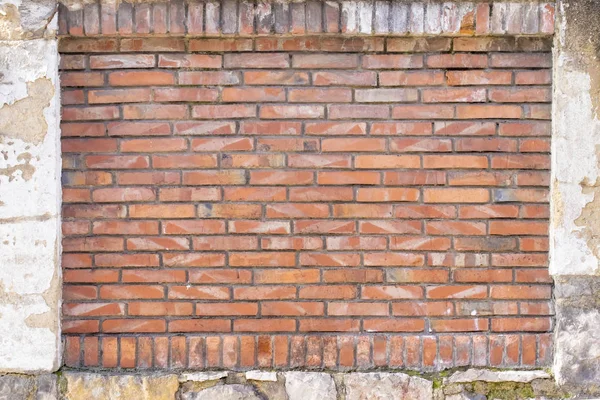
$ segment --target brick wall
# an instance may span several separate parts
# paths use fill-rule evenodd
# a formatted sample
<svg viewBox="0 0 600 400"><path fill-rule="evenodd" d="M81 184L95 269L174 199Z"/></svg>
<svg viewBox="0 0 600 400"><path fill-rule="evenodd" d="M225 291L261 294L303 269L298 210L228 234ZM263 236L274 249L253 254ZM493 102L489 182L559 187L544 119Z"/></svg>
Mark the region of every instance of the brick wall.
<svg viewBox="0 0 600 400"><path fill-rule="evenodd" d="M271 3L205 3L86 5L83 9L61 10L63 177L63 235L65 363L73 367L144 368L409 368L426 370L457 366L547 366L551 361L552 289L547 270L551 76L552 4L522 3L433 3L359 2Z"/></svg>

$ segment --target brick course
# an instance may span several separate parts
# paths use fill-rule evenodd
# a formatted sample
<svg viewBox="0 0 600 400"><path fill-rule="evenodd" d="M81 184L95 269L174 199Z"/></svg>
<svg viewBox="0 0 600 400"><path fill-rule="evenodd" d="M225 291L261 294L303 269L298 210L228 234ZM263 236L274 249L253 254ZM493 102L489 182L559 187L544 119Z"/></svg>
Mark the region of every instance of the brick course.
<svg viewBox="0 0 600 400"><path fill-rule="evenodd" d="M422 24L424 37L376 36L409 32L380 22L377 10L392 10L398 3L376 2L356 14L344 10L356 3L293 3L284 14L279 3L225 3L122 4L110 13L106 4L89 4L81 10L61 11L62 94L64 322L66 366L95 368L321 368L340 369L386 367L430 370L455 366L545 366L551 364L552 284L547 271L551 69L550 4L535 5L535 21L508 19L502 32L493 30L503 6L534 7L526 3L478 3L449 10L470 20L443 25L436 16L448 10L429 5L420 23L412 13L408 26ZM197 37L235 33L235 37ZM361 18L371 12L373 24ZM217 19L208 16L222 9Z"/></svg>

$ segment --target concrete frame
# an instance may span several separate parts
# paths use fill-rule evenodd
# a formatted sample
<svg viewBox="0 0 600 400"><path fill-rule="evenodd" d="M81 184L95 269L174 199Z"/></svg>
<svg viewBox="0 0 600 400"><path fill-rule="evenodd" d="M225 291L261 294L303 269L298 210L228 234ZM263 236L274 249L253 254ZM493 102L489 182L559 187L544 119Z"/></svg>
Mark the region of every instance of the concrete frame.
<svg viewBox="0 0 600 400"><path fill-rule="evenodd" d="M60 269L61 221L60 213L61 197L60 174L60 110L58 77L57 28L57 9L55 1L0 0L0 154L0 270L0 372L51 372L61 367L60 330L61 279Z"/></svg>
<svg viewBox="0 0 600 400"><path fill-rule="evenodd" d="M582 392L592 395L600 394L600 283L600 19L600 2L593 0L560 0L557 5L557 12L554 54L554 73L552 164L550 246L550 272L555 281L555 300L556 312L554 372L558 383L575 393Z"/></svg>

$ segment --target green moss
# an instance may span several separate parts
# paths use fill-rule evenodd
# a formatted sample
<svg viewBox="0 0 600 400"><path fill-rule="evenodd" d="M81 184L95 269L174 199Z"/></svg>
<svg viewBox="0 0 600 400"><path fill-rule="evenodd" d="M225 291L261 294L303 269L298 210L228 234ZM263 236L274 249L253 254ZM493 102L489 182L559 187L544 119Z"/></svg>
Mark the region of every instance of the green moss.
<svg viewBox="0 0 600 400"><path fill-rule="evenodd" d="M508 382L492 383L476 382L475 386L477 393L486 395L486 398L504 400L522 400L535 397L534 391L531 384L525 383Z"/></svg>

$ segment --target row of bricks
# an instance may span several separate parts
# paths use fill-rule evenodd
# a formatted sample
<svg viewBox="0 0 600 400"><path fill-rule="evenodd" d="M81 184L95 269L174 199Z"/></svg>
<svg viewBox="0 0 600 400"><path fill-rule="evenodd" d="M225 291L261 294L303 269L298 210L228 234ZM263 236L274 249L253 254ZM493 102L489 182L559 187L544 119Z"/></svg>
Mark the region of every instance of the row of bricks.
<svg viewBox="0 0 600 400"><path fill-rule="evenodd" d="M293 233L304 234L350 234L356 232L378 234L417 234L424 230L420 221L388 221L384 219L403 217L402 213L410 212L409 208L403 206L360 204L333 204L331 213L327 204L298 203L270 204L266 206L265 218L280 221L253 221L263 218L262 206L258 204L235 204L206 204L197 206L193 204L175 204L129 205L127 218L134 219L159 218L164 219L185 219L189 221L164 221L162 233L167 235L180 234L213 234L226 233L287 234ZM529 219L548 219L548 209L546 205L525 205L520 207L512 205L498 205L470 206L466 205L459 208L458 218L463 220L512 219L519 217ZM487 228L479 221L427 221L425 223L425 231L429 234L439 234L444 229L457 230L461 227L471 232L461 234L482 235ZM85 206L70 206L64 210L65 218L99 218L103 219L119 217L118 215L90 216L88 212L100 211L97 207L87 211ZM431 189L438 192L430 192L424 189L429 196L436 193L438 201L424 201L428 203L476 203L481 201L470 199L448 200L440 196L452 189ZM136 198L118 198L124 190L114 189L105 189L110 192L99 192L99 196L115 194L113 201L104 196L103 201L119 202L136 201ZM480 189L455 189L458 195L476 195ZM446 210L442 206L438 211L448 213L439 219L451 219L450 212L456 214L456 210L451 207ZM236 219L233 221L203 221L204 218L219 218ZM358 223L341 219L367 219ZM491 230L497 230L504 223L498 222ZM285 219L301 218L292 224ZM126 212L123 205L118 211ZM534 198L528 201L545 201ZM98 226L96 230L101 231L104 227ZM337 220L329 220L330 215ZM405 197L399 201L408 201ZM417 215L412 219L420 219Z"/></svg>
<svg viewBox="0 0 600 400"><path fill-rule="evenodd" d="M199 2L182 0L151 4L123 2L118 4L99 2L70 10L62 4L59 10L59 34L74 36L147 34L204 35L237 34L241 35L266 34L303 34L307 33L384 34L416 35L423 34L481 35L494 34L540 34L551 35L554 31L554 3L533 1L523 3L494 1L481 3L469 2L437 2L351 1L262 2L230 0Z"/></svg>
<svg viewBox="0 0 600 400"><path fill-rule="evenodd" d="M392 186L433 186L440 185L463 186L493 186L504 187L513 184L519 186L548 186L549 171L517 171L513 173L502 171L483 171L479 172L465 171L445 171L429 170L417 171L405 170L407 171L384 172L384 184ZM114 172L115 179L110 171L72 171L80 162L77 157L70 158L64 157L63 161L67 164L63 173L63 183L65 187L96 186L107 186L116 182L120 185L138 185L171 186L181 184L181 173L176 171L136 172ZM325 187L289 188L290 193L298 194L296 202L319 202L352 201L355 197L353 188L340 188L339 194L336 189ZM160 188L159 199L170 202L187 201L211 201L220 197L219 190L225 190L213 187L172 187L168 188ZM249 172L250 177L248 183L252 185L293 185L298 181L292 181L297 177L301 182L309 178L308 174L313 175L308 171L285 171L258 170ZM429 214L429 207L424 207L420 212L417 207L413 210L417 218ZM431 209L433 216L437 214L435 209ZM434 217L428 218L448 218L448 216ZM509 191L505 194L515 194Z"/></svg>
<svg viewBox="0 0 600 400"><path fill-rule="evenodd" d="M552 362L552 334L525 334L521 335L452 335L428 336L328 336L287 336L281 335L265 336L141 336L137 337L121 336L65 336L65 362L68 367L86 367L155 369L184 369L227 368L240 370L258 368L358 369L363 370L379 367L433 369L472 366L516 367L550 366Z"/></svg>
<svg viewBox="0 0 600 400"><path fill-rule="evenodd" d="M355 69L360 67L367 70L396 69L477 69L496 68L500 69L513 68L551 68L552 62L550 53L492 53L483 54L459 53L445 54L376 54L338 53L299 54L277 53L227 53L223 55L188 55L171 56L159 55L158 65L162 68L186 68L189 62L193 66L209 69L267 69L272 70L292 68L297 69ZM127 69L152 68L156 62L154 54L143 54L129 55L116 54L103 56L91 56L90 62L92 69ZM154 79L158 85L174 83L171 72L165 71ZM149 71L129 71L132 77L152 77ZM116 84L127 83L118 75L114 75Z"/></svg>
<svg viewBox="0 0 600 400"><path fill-rule="evenodd" d="M235 332L253 333L270 332L360 332L364 333L375 332L420 332L441 333L464 332L546 332L552 329L552 319L548 317L512 317L448 319L429 319L427 326L425 319L415 318L338 318L329 317L321 318L302 318L297 320L292 318L263 318L251 319L247 318L225 319L218 318L188 319L171 319L167 320L156 318L149 319L136 317L135 318L107 319L100 321L95 319L77 320L63 320L62 329L63 334L104 333L159 333L206 332L222 333Z"/></svg>
<svg viewBox="0 0 600 400"><path fill-rule="evenodd" d="M412 300L407 302L342 302L330 301L326 302L308 301L299 302L289 301L238 302L232 303L201 303L186 301L141 301L119 302L80 302L84 300L95 300L97 299L77 299L63 304L63 317L68 318L86 317L97 318L120 316L143 316L147 317L164 316L201 316L205 317L228 316L315 316L393 316L406 317L410 316L435 317L472 316L473 311L482 316L523 315L521 316L552 315L554 310L550 301L496 301L492 303L485 301L431 301L425 302ZM66 295L71 295L76 292L77 287L67 286Z"/></svg>
<svg viewBox="0 0 600 400"><path fill-rule="evenodd" d="M545 268L485 269L472 268L455 270L451 272L445 268L399 268L393 267L381 269L375 268L353 271L334 269L303 268L299 269L287 268L282 269L270 267L266 269L257 268L249 269L216 269L205 271L189 271L170 268L165 270L148 268L138 269L129 267L121 271L112 267L108 269L95 268L91 269L68 269L64 271L64 283L88 283L155 283L222 284L252 284L256 285L283 284L350 283L354 274L367 283L433 283L437 284L456 283L552 283ZM210 286L198 294L194 293L190 294L180 286L169 286L168 299L211 297ZM347 314L350 315L377 315L368 312L382 313L380 307L379 311L371 310L364 314ZM214 297L218 300L224 300L225 293L218 292ZM223 280L209 280L222 276Z"/></svg>
<svg viewBox="0 0 600 400"><path fill-rule="evenodd" d="M432 181L423 184L445 184L445 174L436 174L436 169L520 169L549 170L549 154L526 154L533 152L547 152L548 141L534 139L522 141L529 151L524 154L515 154L509 146L517 142L506 139L487 139L455 139L459 152L477 152L481 154L426 154L422 155L392 154L331 155L321 154L243 154L229 153L216 155L210 154L188 154L153 155L151 159L155 170L172 169L183 170L183 185L233 185L246 184L277 185L286 184L298 186L313 184L315 172L318 184L328 185L335 184L389 185L394 183L393 172L359 170L373 170L403 169L408 171L422 168L431 169L418 171L423 175L429 174ZM169 153L187 150L188 142L185 138L161 139L123 139L120 144L122 153ZM150 165L150 156L122 155L111 155L87 156L85 160L91 170L112 169L116 170L139 169L148 169ZM321 152L356 152L377 153L386 151L387 139L323 139ZM66 153L77 152L78 148L96 143L101 147L93 149L98 152L109 152L111 147L118 144L115 139L87 139L83 141L78 139L63 140L63 148ZM442 148L439 152L444 153L444 141L417 139L429 145L431 152L437 152L436 145ZM397 148L416 141L400 139L391 141L392 153L400 152ZM293 170L283 171L247 171L254 169L281 168L286 166ZM301 180L288 183L284 180L297 176ZM270 173L275 181L268 181L264 175ZM498 170L496 177L502 179L503 173ZM316 168L327 169L322 171L307 171ZM331 171L332 169L347 170L357 169L353 171ZM382 182L381 173L387 174ZM341 179L338 183L332 182L337 178ZM483 152L492 154L484 156ZM455 189L456 194L461 190Z"/></svg>
<svg viewBox="0 0 600 400"><path fill-rule="evenodd" d="M444 283L450 280L457 282L512 282L549 283L548 273L538 267L546 267L547 255L539 253L493 253L491 259L492 267L503 269L486 270L490 263L488 254L471 254L465 265L449 265L441 253L428 253L430 267L470 268L450 272L445 268L415 268L425 266L425 255L416 253L365 253L363 263L358 253L335 253L327 255L319 253L300 253L298 262L284 260L280 253L275 253L276 260L268 262L246 262L238 260L239 253L234 252L230 254L231 260L225 270L217 269L203 270L209 267L225 267L225 256L220 253L162 253L163 264L168 270L153 270L160 265L158 254L129 254L118 257L107 254L96 254L94 269L87 269L78 261L66 261L65 282L121 282L130 283L157 282L189 282L196 283L255 284L338 282L374 283L383 281L395 283ZM337 270L341 267L387 267L361 270ZM191 270L188 276L185 271L175 269L184 267L202 267L202 270ZM412 268L397 268L405 265ZM122 264L130 259L132 263ZM480 261L474 264L473 259Z"/></svg>
<svg viewBox="0 0 600 400"><path fill-rule="evenodd" d="M124 89L66 90L61 93L62 105L80 105L162 102L217 103L336 103L487 103L549 103L551 99L551 89L547 87L509 88L447 88L409 89L361 89L339 88L318 89L298 88L289 89L270 87L265 88L259 87L229 87L221 90L202 88L178 88L150 89L140 88ZM129 118L128 114L132 109L124 109L124 117Z"/></svg>
<svg viewBox="0 0 600 400"><path fill-rule="evenodd" d="M102 170L173 170L184 171L184 184L192 183L195 172L206 173L208 178L217 169L245 168L249 176L245 179L243 170L232 170L221 173L231 177L227 183L225 178L222 184L245 184L271 186L285 185L298 186L315 183L326 184L331 170L376 169L383 170L385 185L399 185L390 169L403 169L405 173L415 175L417 168L422 175L429 174L431 180L421 185L435 185L510 186L512 182L512 173L502 171L480 171L481 183L469 183L467 178L475 172L434 171L438 169L487 169L490 165L494 169L528 169L549 170L549 140L536 138L519 139L495 138L426 139L422 138L384 139L359 139L353 137L330 139L257 139L260 154L244 153L253 149L253 140L220 138L221 144L230 144L229 149L243 153L207 153L206 139L192 139L192 150L206 151L202 153L179 153L180 149L186 150L187 140L182 138L170 139L132 139L119 141L122 154L92 154L82 146L93 144L100 145L94 151L112 151L106 148L117 144L116 140L91 140L63 139L63 152L77 154L65 160L64 170L87 168L90 172ZM285 194L269 192L285 190L273 188L247 188L248 194L255 193L251 198L286 198ZM418 196L414 189L397 189L397 197L402 201L414 201ZM281 152L290 147L298 149L313 144L315 149L297 154L267 154ZM197 193L199 199L213 200L220 195L210 192L216 188L204 188L205 194ZM544 180L544 172L522 172L523 178L537 176L539 181ZM380 180L369 179L366 172L362 184L377 184ZM510 195L510 189L498 189L500 194ZM531 183L515 182L519 185L536 185L532 178ZM174 153L178 153L138 155L126 153ZM358 189L367 192L377 193L377 189ZM511 201L500 196L495 196L497 201ZM351 154L359 152L385 154ZM416 185L407 179L405 185ZM208 145L219 142L209 139ZM321 154L340 152L349 154ZM280 170L287 165L290 170ZM325 171L308 170L320 168ZM228 200L234 200L230 193ZM366 199L372 196L358 196ZM235 189L226 189L229 193Z"/></svg>
<svg viewBox="0 0 600 400"><path fill-rule="evenodd" d="M363 264L370 267L385 266L424 266L425 256L419 253L396 252L386 253L367 253L363 255L355 253L340 253L300 252L296 263L296 252L244 252L234 251L229 254L228 261L229 267L333 267L357 267ZM94 255L94 266L99 267L121 268L126 267L156 267L162 264L168 267L225 267L225 254L206 248L214 242L219 245L222 237L194 237L195 250L212 250L212 252L190 252L178 253L172 251L189 250L189 239L179 240L165 237L161 247L161 238L156 238L155 251L171 250L171 253L153 254L136 253L122 254L101 253ZM455 246L463 251L500 251L491 255L484 253L427 253L427 265L434 267L452 267L456 268L492 266L504 268L515 267L544 267L547 263L547 253L509 253L510 249L504 249L500 246L514 246L514 241L473 238L455 238ZM391 246L410 251L446 251L450 243L449 238L427 238L408 236L392 237ZM63 264L64 268L92 268L92 255L84 252L94 250L82 250L76 254L65 254ZM541 251L536 246L541 246L545 243L529 238L522 238L520 247L528 252ZM243 248L250 251L248 244L256 245L257 237L237 237L237 243L224 243L234 245L236 250ZM243 271L236 268L229 271L230 276L223 272L223 282L238 282ZM352 278L354 282L363 282L366 271L348 272L348 279ZM143 238L134 238L128 243L136 244L140 247L132 250L145 250ZM263 237L262 243L270 244L274 242L283 248L278 240ZM314 238L303 238L309 250L317 250L310 248ZM373 272L372 280L379 276L378 272ZM326 275L336 276L337 272L327 272ZM290 276L299 271L289 270ZM521 276L525 276L530 272L522 271ZM174 244L173 249L166 246L170 243ZM511 276L506 270L505 279ZM440 271L442 278L448 276ZM315 238L318 246L320 238ZM460 276L469 274L463 271ZM490 249L495 246L501 247L497 249ZM148 244L153 240L148 238ZM284 269L278 272L284 274Z"/></svg>
<svg viewBox="0 0 600 400"><path fill-rule="evenodd" d="M319 151L317 136L341 136L360 137L364 135L377 136L400 136L414 141L428 139L421 137L435 135L440 143L445 143L442 139L451 140L452 136L461 137L501 136L506 137L549 137L551 133L551 123L544 121L501 122L479 121L392 122L301 122L283 121L279 122L267 121L207 121L141 122L125 121L66 123L61 123L61 134L63 138L76 137L82 138L108 136L117 137L140 136L168 136L173 135L200 136L210 136L214 138L202 137L195 140L203 140L203 146L194 145L194 150L199 151L203 149L208 152L237 151L247 151L258 150L264 152L271 150L280 152ZM93 152L94 148L101 143L113 143L105 140L105 142L80 142L94 144L88 148L80 147L76 152L83 153ZM406 152L428 150L412 149L408 146L402 150ZM282 138L263 138L259 136L286 136ZM118 150L115 146L101 150L109 151ZM298 138L293 136L315 136L315 138ZM247 137L226 138L230 135L247 136ZM67 147L63 152L70 152Z"/></svg>
<svg viewBox="0 0 600 400"><path fill-rule="evenodd" d="M401 172L384 172L384 186L437 186L441 185L456 186L496 186L494 202L507 202L520 198L519 194L527 198L543 198L543 192L533 189L504 189L508 186L548 186L549 171L518 171L514 172L498 171L448 171L426 170L418 171L406 170ZM98 169L109 169L117 170L137 169L134 164L124 162L132 159L142 165L147 159L143 156L103 156L106 158L64 158L63 184L67 190L71 187L91 185L101 187L111 185L115 182L120 185L149 185L160 186L181 184L180 172L115 172L117 180L113 180L112 172L94 170ZM289 188L288 192L293 195L293 201L302 202L321 201L325 202L348 201L357 200L358 190L362 191L363 200L376 200L376 196L365 196L366 193L379 195L382 201L386 201L388 189L380 188L341 188L339 193L330 188L314 186L311 193L308 188ZM267 170L250 170L247 183L251 185L272 186L270 190L276 191L278 186L287 186L304 185L314 182L314 172L302 170L279 171ZM158 189L159 200L171 202L188 201L218 201L223 199L225 190L231 195L232 191L225 187L170 187ZM93 162L95 166L92 171L74 173L73 169L79 169L83 162ZM389 194L395 193L412 193L408 188L389 188ZM189 155L181 159L186 161L189 169L189 162L194 159ZM253 188L249 187L245 189L251 194Z"/></svg>
<svg viewBox="0 0 600 400"><path fill-rule="evenodd" d="M548 154L526 154L504 153L496 154L489 150L482 150L493 154L488 155L476 154L434 154L417 155L395 154L332 155L318 154L240 154L230 153L220 155L221 165L216 171L212 156L193 154L181 154L153 158L163 164L156 169L174 169L177 162L184 162L183 171L174 172L172 184L180 183L179 173L183 174L182 184L187 185L244 185L249 183L248 175L252 169L277 168L287 167L301 170L275 171L257 171L249 176L254 178L256 183L261 174L271 172L275 179L280 172L280 181L262 181L263 185L274 184L286 184L284 171L289 173L288 178L298 174L303 179L295 185L309 185L314 181L313 172L317 173L317 183L323 185L402 185L395 182L393 171L384 171L392 169L405 169L408 174L413 173L422 180L431 178L422 185L445 184L444 174L438 174L436 169L457 170L461 169L534 170L548 170L550 162ZM122 151L126 153L179 152L187 149L188 141L183 138L167 139L134 139L121 141ZM386 139L348 139L325 139L323 142L328 152L384 152L386 147ZM69 139L63 141L63 152L70 153L91 149L90 145L99 145L94 150L98 152L116 151L117 139ZM104 156L107 167L99 168L130 169L117 166L122 162L127 168L127 161L132 157ZM348 171L332 171L332 169L357 169ZM483 146L487 143L495 143L491 140L482 140ZM476 138L464 143L479 143ZM305 171L322 167L323 171ZM546 143L542 142L539 150L544 150ZM144 156L136 162L144 164ZM445 189L457 193L460 189ZM423 168L429 170L410 171ZM93 161L103 158L89 158ZM303 190L291 188L291 191ZM199 166L195 161L201 161Z"/></svg>
<svg viewBox="0 0 600 400"><path fill-rule="evenodd" d="M235 52L322 52L338 53L347 52L409 53L413 54L426 53L469 52L522 52L529 53L552 51L552 38L520 37L451 38L439 37L388 38L382 37L343 37L320 35L320 36L272 37L257 37L253 39L235 38L203 39L191 39L155 36L147 38L124 39L120 40L107 38L97 39L84 39L64 38L60 40L59 49L65 58L61 65L68 69L83 69L87 64L92 68L148 68L156 65L167 68L183 67L200 68L221 68L223 56L217 55L185 54L174 54L182 51L212 53ZM159 55L159 63L155 61L151 55L141 55L140 52L166 52L171 53ZM95 54L111 52L120 54L100 56ZM128 54L122 53L138 53L138 55ZM87 53L77 55L73 53ZM90 64L85 61L89 58Z"/></svg>
<svg viewBox="0 0 600 400"><path fill-rule="evenodd" d="M226 53L224 57L223 73L218 75L211 73L221 80L213 79L214 84L232 85L239 81L239 72L226 69L236 69L253 70L244 72L251 82L261 78L259 69L266 69L288 75L293 71L276 71L280 69L294 68L294 71L301 69L355 70L361 66L365 70L394 70L439 69L478 70L490 68L500 69L489 71L497 81L507 82L504 69L532 68L539 69L552 67L552 61L549 53L507 53L475 54L461 53L428 55L425 60L423 55L369 55L349 54L292 54L290 63L290 55L285 53ZM109 73L110 84L124 86L147 85L175 85L177 72L163 68L159 70L128 70ZM129 56L117 55L106 56L104 63L107 69L123 69L130 65L145 69L144 62L154 64L154 55L130 55ZM211 77L210 71L182 71L179 75L179 84L204 84L200 78L204 76ZM187 55L186 58L201 57L200 64L204 68L221 69L220 56ZM91 85L102 85L104 78L103 71L88 72L85 77L95 78ZM372 76L371 71L365 71L364 77ZM302 71L297 71L300 77L298 84L302 82ZM430 72L431 81L435 78ZM76 76L76 72L67 73ZM204 66L204 59L208 65Z"/></svg>
<svg viewBox="0 0 600 400"><path fill-rule="evenodd" d="M317 236L260 236L199 236L205 234L201 228L206 222L193 223L182 221L168 222L172 227L179 226L178 234L194 234L190 245L190 241L173 240L167 237L135 237L127 244L138 250L150 250L153 246L156 251L190 249L207 251L252 250L319 250L324 248L324 239ZM522 252L546 252L548 248L548 239L543 237L437 237L433 238L409 235L397 236L391 235L389 245L390 249L409 251L447 251L451 249L460 252L509 252L518 250ZM111 235L130 236L159 234L158 221L108 221L93 221L93 233L99 235ZM159 254L102 254L94 255L95 265L101 267L122 267L159 266ZM489 256L483 254L461 253L456 254L448 252L443 255L432 255L428 263L437 266L457 267L489 265ZM303 257L307 265L336 267L361 265L360 255L308 252ZM92 255L84 252L97 250L102 247L103 238L99 237L94 244L94 239L88 238L84 246L81 242L78 254L63 254L62 265L66 268L88 268L92 266ZM69 228L63 231L66 236L82 234L83 229L89 229L90 222L78 220L65 222L63 226ZM520 262L511 261L512 265L505 262L502 266L532 266L545 261L535 261L535 257L529 261L523 256ZM402 224L391 224L392 229ZM519 259L514 254L512 259Z"/></svg>
<svg viewBox="0 0 600 400"><path fill-rule="evenodd" d="M325 220L305 220L289 221L265 221L245 220L229 221L229 234L287 235L293 232L302 235L349 235L357 232L355 221ZM548 227L547 221L508 220L494 220L487 223L482 221L425 221L426 233L432 236L444 236L448 235L463 236L507 235L546 235ZM97 236L95 237L73 237L65 239L64 247L66 252L102 251L115 252L125 249L125 242L123 238ZM387 237L375 236L327 236L327 250L382 250L388 248ZM191 242L186 238L170 237L153 237L127 238L127 250L188 250ZM364 233L379 234L415 234L421 231L421 224L415 224L381 220L383 221L364 221L358 230ZM189 234L204 224L194 221L188 221L169 224L168 228L174 233ZM405 246L401 237L392 237L390 247L395 248ZM218 227L219 222L215 222L213 233L223 233ZM198 244L194 244L195 248L204 246L201 238ZM104 229L100 224L98 230ZM218 243L218 236L214 241Z"/></svg>
<svg viewBox="0 0 600 400"><path fill-rule="evenodd" d="M196 201L257 202L287 202L284 204L267 204L264 215L259 205L245 209L248 214L235 217L250 218L264 217L272 219L307 218L343 218L354 217L363 218L367 217L390 218L393 212L392 206L374 206L366 209L360 214L356 214L352 205L349 210L347 205L341 204L328 205L324 203L310 204L294 204L287 201L298 201L292 188L260 186L262 187L237 187L213 188L197 193ZM403 202L444 203L487 203L491 201L495 203L524 202L547 203L549 193L547 189L492 189L491 194L489 189L479 188L378 188L359 187L347 200L370 203ZM89 188L63 188L63 203L122 203L155 202L192 201L188 196L189 192L182 189L161 189L159 198L157 189L147 187ZM459 209L459 219L485 218L483 212L488 211L494 218L547 218L547 209L543 206L522 206L520 214L518 206L501 205L478 209L470 206L464 206ZM197 216L203 218L220 218L219 213L214 211L210 203L199 207ZM130 210L129 218L144 217L144 208L133 206ZM235 224L230 224L229 229L235 229ZM225 228L221 227L218 232L224 232Z"/></svg>
<svg viewBox="0 0 600 400"><path fill-rule="evenodd" d="M177 75L164 70L156 71L134 71L130 70L110 73L98 72L62 71L61 76L61 87L102 87L109 83L114 86L160 86L175 84L176 80L180 85L228 86L244 84L250 86L259 85L272 86L276 85L295 86L306 86L312 83L315 86L380 87L397 86L472 86L547 85L551 83L551 72L547 69L523 70L510 71L504 70L482 70L478 69L453 71L434 70L390 71L361 71L338 70L304 72L306 71L260 71L254 70L241 72L223 71L179 71ZM216 89L204 88L159 88L154 91L154 98L164 101L201 101L217 94ZM262 89L249 87L222 89L221 99L232 99L233 94L253 95L262 94L262 98L267 98L266 93L279 93L276 88ZM314 94L336 94L336 91L313 88ZM363 90L361 96L371 93L395 93L391 90L369 91ZM515 92L528 92L521 87L512 88ZM295 90L297 99L299 95L308 91ZM100 89L91 93L103 93ZM239 101L243 101L244 97L238 96ZM148 90L139 92L145 94Z"/></svg>
<svg viewBox="0 0 600 400"><path fill-rule="evenodd" d="M162 120L195 118L203 120L222 119L247 119L259 117L266 120L293 119L307 120L314 119L348 120L357 119L384 119L415 120L430 119L441 120L456 119L460 120L483 119L551 119L551 106L547 104L518 105L514 104L484 104L434 105L430 104L418 105L375 105L353 104L316 105L310 104L293 105L289 104L263 105L232 104L222 105L154 104L139 104L141 105L105 106L70 106L62 108L62 121L127 120Z"/></svg>
<svg viewBox="0 0 600 400"><path fill-rule="evenodd" d="M318 52L341 53L345 52L390 53L411 53L417 63L422 57L419 53L475 52L500 52L505 53L522 52L529 53L550 52L552 48L551 38L506 37L466 38L453 39L440 37L402 39L377 37L364 38L350 37L310 36L288 38L262 37L251 39L180 39L160 37L116 40L112 39L83 40L79 39L61 39L59 49L62 54L61 68L68 69L147 68L157 67L168 68L222 68L224 56L215 54L176 54L187 50L191 52L220 53L229 52ZM145 52L166 52L170 54L142 54ZM411 60L410 56L396 58L403 60ZM100 56L96 53L115 53ZM257 62L256 56L247 56ZM335 54L330 58L335 61Z"/></svg>

